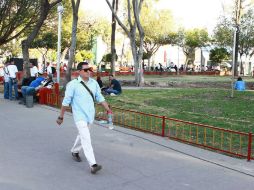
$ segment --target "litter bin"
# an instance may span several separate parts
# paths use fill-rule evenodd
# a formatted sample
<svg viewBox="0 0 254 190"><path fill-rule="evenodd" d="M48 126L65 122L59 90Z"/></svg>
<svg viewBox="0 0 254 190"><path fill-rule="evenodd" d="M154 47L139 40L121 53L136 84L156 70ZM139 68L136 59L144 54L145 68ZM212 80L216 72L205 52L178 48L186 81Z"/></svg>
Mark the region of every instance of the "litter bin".
<svg viewBox="0 0 254 190"><path fill-rule="evenodd" d="M31 95L27 95L26 98L26 107L29 108L33 107L33 96Z"/></svg>

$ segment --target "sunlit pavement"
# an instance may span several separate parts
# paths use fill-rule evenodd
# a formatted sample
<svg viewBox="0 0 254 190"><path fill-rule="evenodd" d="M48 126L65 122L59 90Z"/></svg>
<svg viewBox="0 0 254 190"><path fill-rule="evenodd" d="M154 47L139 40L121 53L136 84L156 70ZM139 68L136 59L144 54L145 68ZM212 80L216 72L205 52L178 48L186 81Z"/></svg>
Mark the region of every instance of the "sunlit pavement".
<svg viewBox="0 0 254 190"><path fill-rule="evenodd" d="M92 141L97 161L104 168L95 175L91 174L87 163L83 154L81 155L84 162L78 163L72 160L70 150L77 133L71 114L66 114L63 126L59 127L55 122L58 115L59 110L45 106L36 105L32 108L27 108L16 101L12 101L4 100L2 94L0 94L0 148L1 152L0 157L0 190L165 190L248 190L253 190L254 184L254 161L250 162L243 160L233 158L183 144L164 138L115 126L114 130L110 130L98 123L92 126L91 131Z"/></svg>

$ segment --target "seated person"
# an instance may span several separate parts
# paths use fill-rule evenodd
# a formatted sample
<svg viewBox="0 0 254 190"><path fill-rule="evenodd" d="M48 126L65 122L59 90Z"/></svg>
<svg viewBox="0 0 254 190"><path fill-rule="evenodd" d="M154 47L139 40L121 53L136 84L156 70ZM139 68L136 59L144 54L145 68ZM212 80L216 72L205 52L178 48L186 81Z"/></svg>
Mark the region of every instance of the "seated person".
<svg viewBox="0 0 254 190"><path fill-rule="evenodd" d="M242 91L246 90L245 89L245 81L243 81L241 77L238 77L237 81L236 81L234 86L235 90Z"/></svg>
<svg viewBox="0 0 254 190"><path fill-rule="evenodd" d="M46 88L50 89L53 88L54 84L53 78L53 74L48 74L46 79L42 81L40 85L34 89L37 91L42 88Z"/></svg>
<svg viewBox="0 0 254 190"><path fill-rule="evenodd" d="M100 76L97 76L97 80L96 78L98 85L99 83L100 88L104 87L103 86L103 83Z"/></svg>
<svg viewBox="0 0 254 190"><path fill-rule="evenodd" d="M106 94L115 95L117 95L121 93L122 91L121 86L118 80L115 79L113 75L110 75L109 78L110 83L110 87L107 89L105 91Z"/></svg>
<svg viewBox="0 0 254 190"><path fill-rule="evenodd" d="M52 77L53 79L53 75L51 74L48 75L46 79L40 75L42 75L42 73L39 73L39 75L34 81L33 80L29 86L22 86L21 90L22 94L23 97L19 103L21 104L25 104L26 96L29 95L34 95L36 91L37 91L41 88L43 87L52 88L54 83L53 82Z"/></svg>

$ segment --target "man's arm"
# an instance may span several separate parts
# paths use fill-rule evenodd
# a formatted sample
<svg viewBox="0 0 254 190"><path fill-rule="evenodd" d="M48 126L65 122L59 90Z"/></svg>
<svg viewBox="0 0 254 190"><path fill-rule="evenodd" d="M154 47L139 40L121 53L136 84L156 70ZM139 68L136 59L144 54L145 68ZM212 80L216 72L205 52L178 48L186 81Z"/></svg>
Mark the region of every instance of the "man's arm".
<svg viewBox="0 0 254 190"><path fill-rule="evenodd" d="M104 101L100 103L105 109L108 113L112 113L112 111L109 107L106 101Z"/></svg>
<svg viewBox="0 0 254 190"><path fill-rule="evenodd" d="M57 124L61 125L63 123L64 115L65 111L67 110L68 106L62 106L60 111L60 115L58 117L56 123L57 121Z"/></svg>

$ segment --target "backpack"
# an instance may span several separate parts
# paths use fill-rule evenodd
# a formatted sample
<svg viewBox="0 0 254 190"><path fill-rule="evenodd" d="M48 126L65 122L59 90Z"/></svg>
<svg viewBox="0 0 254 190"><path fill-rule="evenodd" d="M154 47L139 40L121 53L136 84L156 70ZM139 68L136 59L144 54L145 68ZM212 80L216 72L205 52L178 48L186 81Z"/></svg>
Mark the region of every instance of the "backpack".
<svg viewBox="0 0 254 190"><path fill-rule="evenodd" d="M55 67L51 67L52 71L52 74L55 74L56 72L56 68Z"/></svg>

